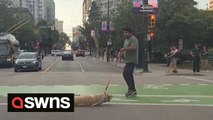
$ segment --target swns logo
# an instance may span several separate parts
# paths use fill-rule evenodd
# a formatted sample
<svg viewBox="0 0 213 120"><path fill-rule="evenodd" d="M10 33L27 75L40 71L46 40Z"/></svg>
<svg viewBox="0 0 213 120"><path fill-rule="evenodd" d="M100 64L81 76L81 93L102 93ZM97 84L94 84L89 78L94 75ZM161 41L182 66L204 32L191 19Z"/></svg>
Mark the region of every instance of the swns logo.
<svg viewBox="0 0 213 120"><path fill-rule="evenodd" d="M65 93L67 94L8 94L8 112L74 112L74 94L69 94Z"/></svg>

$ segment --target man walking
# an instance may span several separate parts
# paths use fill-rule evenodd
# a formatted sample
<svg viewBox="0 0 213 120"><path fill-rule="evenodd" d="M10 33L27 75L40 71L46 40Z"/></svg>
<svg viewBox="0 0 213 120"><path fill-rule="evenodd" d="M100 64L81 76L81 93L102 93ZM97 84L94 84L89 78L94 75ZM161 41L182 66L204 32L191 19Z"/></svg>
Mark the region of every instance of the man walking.
<svg viewBox="0 0 213 120"><path fill-rule="evenodd" d="M123 29L123 34L125 38L123 49L122 47L121 50L124 54L125 66L123 72L123 76L127 84L128 88L128 90L126 94L126 97L131 97L136 95L137 94L135 86L134 78L133 75L134 69L138 63L138 42L137 38L133 35L133 30L131 28L127 27Z"/></svg>
<svg viewBox="0 0 213 120"><path fill-rule="evenodd" d="M193 72L195 73L196 72L200 72L200 64L201 52L197 44L195 44L195 47L190 53L193 58Z"/></svg>

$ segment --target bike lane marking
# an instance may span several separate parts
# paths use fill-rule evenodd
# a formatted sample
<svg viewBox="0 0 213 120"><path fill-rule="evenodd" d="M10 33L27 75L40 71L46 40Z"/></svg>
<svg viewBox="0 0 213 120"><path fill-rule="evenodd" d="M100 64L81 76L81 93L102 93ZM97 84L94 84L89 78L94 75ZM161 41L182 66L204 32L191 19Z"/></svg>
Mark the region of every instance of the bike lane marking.
<svg viewBox="0 0 213 120"><path fill-rule="evenodd" d="M159 85L148 84L141 86L137 86L138 94L136 97L130 98L126 98L124 94L126 91L126 86L112 85L109 86L108 93L113 95L113 98L111 102L115 104L166 104L173 105L171 104L200 105L213 105L213 85L207 85L203 86L199 85L188 85L190 86L176 85L169 86L163 85ZM103 93L105 86L101 85L87 85L65 86L61 85L55 86L47 86L41 85L43 86L18 86L14 87L4 86L0 86L0 96L5 96L5 98L8 93L27 93L40 93L72 93L85 95L92 94L99 94ZM2 100L0 104L5 104Z"/></svg>
<svg viewBox="0 0 213 120"><path fill-rule="evenodd" d="M194 80L203 82L207 82L212 84L213 82L213 80L205 79L194 77L190 77L178 76L174 76L180 78L181 78Z"/></svg>

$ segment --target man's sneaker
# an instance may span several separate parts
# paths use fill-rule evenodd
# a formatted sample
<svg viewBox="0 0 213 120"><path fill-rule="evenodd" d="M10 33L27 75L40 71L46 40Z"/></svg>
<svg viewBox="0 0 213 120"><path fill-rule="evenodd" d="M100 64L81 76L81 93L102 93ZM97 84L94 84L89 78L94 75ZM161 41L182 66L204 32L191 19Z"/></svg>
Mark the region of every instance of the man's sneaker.
<svg viewBox="0 0 213 120"><path fill-rule="evenodd" d="M134 90L130 90L125 94L127 98L128 97L132 97L137 95L137 92Z"/></svg>
<svg viewBox="0 0 213 120"><path fill-rule="evenodd" d="M171 71L174 73L178 73L178 71L176 70Z"/></svg>

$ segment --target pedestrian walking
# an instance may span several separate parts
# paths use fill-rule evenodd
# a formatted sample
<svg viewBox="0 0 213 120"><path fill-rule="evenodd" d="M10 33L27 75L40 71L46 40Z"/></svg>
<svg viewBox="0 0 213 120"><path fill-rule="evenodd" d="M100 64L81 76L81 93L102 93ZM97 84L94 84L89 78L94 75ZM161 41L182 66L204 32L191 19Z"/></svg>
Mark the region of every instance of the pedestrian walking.
<svg viewBox="0 0 213 120"><path fill-rule="evenodd" d="M196 43L195 46L193 50L191 51L190 52L190 53L193 58L193 72L195 73L196 72L200 72L200 65L201 51Z"/></svg>
<svg viewBox="0 0 213 120"><path fill-rule="evenodd" d="M172 52L173 54L173 50L172 46L170 46L169 51L166 55L167 59L167 67L170 67L171 58Z"/></svg>
<svg viewBox="0 0 213 120"><path fill-rule="evenodd" d="M171 60L170 61L169 69L168 72L170 72L172 70L173 73L177 73L178 71L177 70L177 66L178 56L179 52L176 46L174 44L171 49L170 56L169 56Z"/></svg>
<svg viewBox="0 0 213 120"><path fill-rule="evenodd" d="M129 27L127 27L123 29L123 34L125 38L124 44L122 49L121 47L121 53L124 53L124 57L125 65L123 72L123 76L125 80L128 87L128 90L126 94L125 93L126 97L131 97L136 95L137 94L135 86L134 76L133 75L134 69L138 63L138 40L133 34L133 30Z"/></svg>
<svg viewBox="0 0 213 120"><path fill-rule="evenodd" d="M201 65L203 70L207 72L209 71L208 58L208 51L206 46L204 46L202 47L201 56Z"/></svg>

